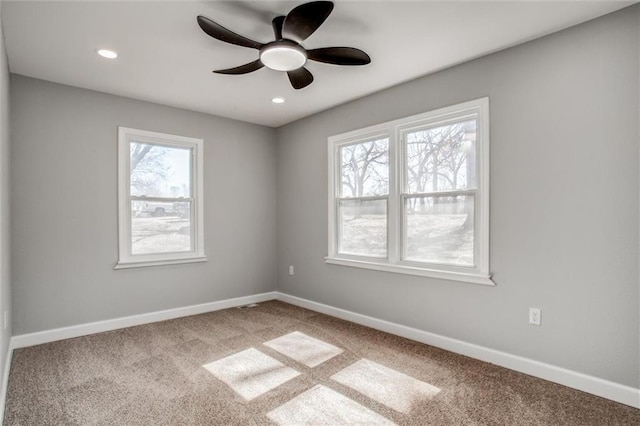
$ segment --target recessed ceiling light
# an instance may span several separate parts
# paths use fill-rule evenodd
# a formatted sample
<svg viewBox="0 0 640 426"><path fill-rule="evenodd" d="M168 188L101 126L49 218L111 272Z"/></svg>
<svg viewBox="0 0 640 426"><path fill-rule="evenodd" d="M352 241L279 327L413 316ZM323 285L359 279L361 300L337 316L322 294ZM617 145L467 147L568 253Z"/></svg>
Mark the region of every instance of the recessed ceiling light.
<svg viewBox="0 0 640 426"><path fill-rule="evenodd" d="M285 102L285 99L281 97L275 97L272 99L272 103L277 104L281 104Z"/></svg>
<svg viewBox="0 0 640 426"><path fill-rule="evenodd" d="M111 50L105 49L100 49L96 52L101 56L105 58L112 59L114 59L118 57L118 56L117 52Z"/></svg>

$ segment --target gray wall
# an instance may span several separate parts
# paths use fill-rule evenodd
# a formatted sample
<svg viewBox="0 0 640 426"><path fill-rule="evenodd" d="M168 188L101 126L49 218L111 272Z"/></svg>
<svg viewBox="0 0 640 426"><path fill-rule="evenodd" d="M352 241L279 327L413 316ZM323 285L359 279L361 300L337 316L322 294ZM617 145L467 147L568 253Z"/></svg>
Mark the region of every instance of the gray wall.
<svg viewBox="0 0 640 426"><path fill-rule="evenodd" d="M276 285L276 169L276 149L273 129L19 76L11 75L12 141L11 159L13 308L14 334L20 334L272 291ZM209 262L118 270L113 269L117 256L117 126L123 126L204 139L205 246Z"/></svg>
<svg viewBox="0 0 640 426"><path fill-rule="evenodd" d="M639 7L635 7L378 93L291 124L278 129L278 291L577 371L638 388L639 376L638 198L639 190L638 149ZM490 287L324 264L327 248L327 136L489 95L490 96L491 132L491 267L497 287ZM542 327L528 325L528 307L542 307ZM288 276L287 265L295 265L295 276Z"/></svg>
<svg viewBox="0 0 640 426"><path fill-rule="evenodd" d="M5 331L3 324L3 313L11 314L11 280L10 261L11 257L10 234L10 211L9 196L10 192L9 151L10 142L9 119L9 73L1 21L0 22L0 384L4 373L5 359L11 334L11 323Z"/></svg>
<svg viewBox="0 0 640 426"><path fill-rule="evenodd" d="M639 349L638 234L639 18L638 6L544 38L434 74L310 117L277 130L17 76L11 80L11 262L9 266L7 69L4 51L0 51L0 310L10 310L9 279L13 279L13 333L19 334L271 291L277 284L280 291L636 387L640 386ZM328 265L323 260L327 250L327 136L488 95L491 101L491 266L497 286L489 287ZM120 270L112 270L117 258L116 146L118 125L205 139L205 220L207 263ZM531 305L543 308L543 327L527 325L527 310ZM0 357L6 352L7 334L1 333ZM295 265L296 275L288 276L287 265Z"/></svg>

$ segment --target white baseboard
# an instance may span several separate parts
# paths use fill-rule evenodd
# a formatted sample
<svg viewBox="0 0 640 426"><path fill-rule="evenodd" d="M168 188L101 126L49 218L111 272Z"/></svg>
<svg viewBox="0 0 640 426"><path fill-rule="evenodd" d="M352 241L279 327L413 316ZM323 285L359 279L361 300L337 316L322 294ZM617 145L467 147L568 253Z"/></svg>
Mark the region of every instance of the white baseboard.
<svg viewBox="0 0 640 426"><path fill-rule="evenodd" d="M640 389L634 388L537 361L398 324L274 291L260 294L132 316L60 328L34 333L13 336L10 341L4 369L4 374L0 399L0 414L4 414L4 404L13 349L40 344L171 319L256 303L275 299L406 338L507 368L592 394L640 409Z"/></svg>
<svg viewBox="0 0 640 426"><path fill-rule="evenodd" d="M7 352L5 355L5 363L3 367L3 375L0 394L0 425L3 425L4 419L4 413L5 409L6 399L8 388L9 375L12 358L13 350L10 342L7 348Z"/></svg>
<svg viewBox="0 0 640 426"><path fill-rule="evenodd" d="M145 324L199 314L276 299L278 292L269 292L260 294L229 299L207 303L125 317L48 330L40 332L18 335L12 337L10 341L10 349L26 347L61 340Z"/></svg>
<svg viewBox="0 0 640 426"><path fill-rule="evenodd" d="M382 331L453 352L543 379L595 395L640 409L640 389L634 388L559 367L462 341L368 316L293 296L277 291L277 299L285 302Z"/></svg>
<svg viewBox="0 0 640 426"><path fill-rule="evenodd" d="M268 292L260 294L229 299L202 304L119 318L48 330L40 332L18 335L11 337L6 354L2 384L0 392L0 426L3 424L10 368L14 349L52 342L65 339L77 337L129 327L209 312L277 299L277 292Z"/></svg>

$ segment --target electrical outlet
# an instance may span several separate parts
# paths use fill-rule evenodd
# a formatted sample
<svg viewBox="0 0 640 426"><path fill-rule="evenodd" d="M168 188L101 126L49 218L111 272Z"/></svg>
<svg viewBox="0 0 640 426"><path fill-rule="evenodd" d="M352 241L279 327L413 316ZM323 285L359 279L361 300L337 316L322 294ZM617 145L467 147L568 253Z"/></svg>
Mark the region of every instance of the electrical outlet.
<svg viewBox="0 0 640 426"><path fill-rule="evenodd" d="M291 265L289 267L289 275L292 276L294 275L294 267L295 266Z"/></svg>
<svg viewBox="0 0 640 426"><path fill-rule="evenodd" d="M530 324L540 326L541 324L541 309L532 307L529 310L529 322Z"/></svg>

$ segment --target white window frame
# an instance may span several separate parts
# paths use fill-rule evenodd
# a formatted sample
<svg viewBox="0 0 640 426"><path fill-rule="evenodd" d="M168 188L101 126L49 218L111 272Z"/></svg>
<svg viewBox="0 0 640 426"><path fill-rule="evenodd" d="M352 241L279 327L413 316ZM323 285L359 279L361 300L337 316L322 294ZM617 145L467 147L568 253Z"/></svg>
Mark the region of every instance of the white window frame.
<svg viewBox="0 0 640 426"><path fill-rule="evenodd" d="M489 99L485 97L432 111L329 137L328 142L328 253L325 263L353 267L487 285L495 285L491 278L489 265ZM449 122L462 120L467 117L477 117L476 156L477 190L448 191L454 195L473 192L474 198L474 266L470 267L419 262L403 260L405 226L403 216L404 212L403 199L410 194L406 194L403 134L415 128L423 128ZM341 146L366 141L386 135L389 139L389 189L387 215L387 258L351 255L339 253L340 229L339 215L340 187L341 182L339 153Z"/></svg>
<svg viewBox="0 0 640 426"><path fill-rule="evenodd" d="M204 252L203 199L203 140L194 138L167 134L123 127L118 127L118 197L119 259L114 269L141 267L184 263L203 262L207 260ZM191 197L184 199L191 202L191 232L192 250L187 252L176 252L145 254L131 254L131 202L133 198L130 193L130 142L138 142L191 150L191 175L190 179ZM156 201L176 201L172 199L144 197L145 200Z"/></svg>

